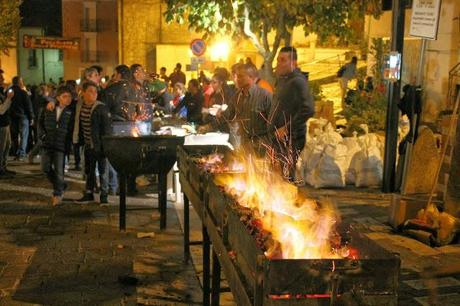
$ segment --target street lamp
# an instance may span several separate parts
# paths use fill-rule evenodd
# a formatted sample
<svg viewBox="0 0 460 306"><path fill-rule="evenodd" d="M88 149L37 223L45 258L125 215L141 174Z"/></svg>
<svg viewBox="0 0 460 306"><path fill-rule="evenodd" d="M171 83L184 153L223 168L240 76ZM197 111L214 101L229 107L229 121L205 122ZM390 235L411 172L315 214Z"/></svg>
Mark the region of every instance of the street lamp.
<svg viewBox="0 0 460 306"><path fill-rule="evenodd" d="M222 41L218 41L211 46L210 51L211 60L214 61L222 61L226 62L228 58L230 51L230 44L229 40L220 40Z"/></svg>

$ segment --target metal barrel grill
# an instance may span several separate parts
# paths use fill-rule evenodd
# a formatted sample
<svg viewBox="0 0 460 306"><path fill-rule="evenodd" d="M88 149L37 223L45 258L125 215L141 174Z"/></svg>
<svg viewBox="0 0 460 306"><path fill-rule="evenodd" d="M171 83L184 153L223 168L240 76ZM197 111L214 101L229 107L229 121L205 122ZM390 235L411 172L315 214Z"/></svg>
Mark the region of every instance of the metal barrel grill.
<svg viewBox="0 0 460 306"><path fill-rule="evenodd" d="M165 135L147 135L138 137L122 135L117 135L113 136L104 136L103 142L105 153L111 164L118 173L120 178L119 215L119 226L120 230L126 230L126 197L127 179L128 175L153 174L158 174L158 192L160 216L160 228L163 229L166 227L167 214L166 209L167 205L166 188L166 180L167 174L172 168L176 160L176 147L184 144L184 137Z"/></svg>
<svg viewBox="0 0 460 306"><path fill-rule="evenodd" d="M338 259L269 259L257 244L254 236L241 219L241 211L233 198L217 183L216 178L221 175L242 175L240 174L213 174L202 170L194 160L197 154L210 154L214 148L210 147L194 150L180 148L178 154L180 179L184 197L184 218L186 225L184 241L184 256L188 260L190 243L188 239L188 208L189 199L203 222L203 305L219 305L220 285L220 275L223 270L235 301L239 305L334 305L342 303L362 303L359 305L397 305L397 293L400 265L399 256L387 251L365 236L356 232L345 235L349 244L359 252L359 257ZM210 265L212 248L212 273Z"/></svg>

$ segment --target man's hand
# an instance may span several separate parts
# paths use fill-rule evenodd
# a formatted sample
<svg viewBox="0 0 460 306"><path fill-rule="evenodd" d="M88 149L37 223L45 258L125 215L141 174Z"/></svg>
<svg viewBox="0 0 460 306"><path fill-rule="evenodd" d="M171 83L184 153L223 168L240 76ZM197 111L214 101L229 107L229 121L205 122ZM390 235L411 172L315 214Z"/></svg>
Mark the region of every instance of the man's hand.
<svg viewBox="0 0 460 306"><path fill-rule="evenodd" d="M204 125L202 125L197 128L197 133L200 134L205 134L211 130L211 126L208 124Z"/></svg>
<svg viewBox="0 0 460 306"><path fill-rule="evenodd" d="M287 127L285 126L282 127L275 130L275 135L277 139L281 141L281 140L285 140L287 136Z"/></svg>
<svg viewBox="0 0 460 306"><path fill-rule="evenodd" d="M29 125L32 126L34 125L34 119L30 119L29 121Z"/></svg>
<svg viewBox="0 0 460 306"><path fill-rule="evenodd" d="M55 103L53 102L48 102L47 106L46 104L46 109L49 111L53 111L55 108Z"/></svg>

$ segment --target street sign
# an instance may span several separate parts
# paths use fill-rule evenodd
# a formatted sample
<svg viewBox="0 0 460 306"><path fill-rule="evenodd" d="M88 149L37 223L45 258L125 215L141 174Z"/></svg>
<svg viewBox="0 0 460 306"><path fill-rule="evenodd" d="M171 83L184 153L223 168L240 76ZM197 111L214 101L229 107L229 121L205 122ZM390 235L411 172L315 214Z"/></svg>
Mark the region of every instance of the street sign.
<svg viewBox="0 0 460 306"><path fill-rule="evenodd" d="M204 57L192 57L191 60L191 64L194 65L204 64L206 60L206 58Z"/></svg>
<svg viewBox="0 0 460 306"><path fill-rule="evenodd" d="M54 49L56 49L79 50L80 41L78 38L74 39L69 39L57 37L48 37L28 35L23 35L23 47L26 48Z"/></svg>
<svg viewBox="0 0 460 306"><path fill-rule="evenodd" d="M202 39L194 39L190 44L190 48L192 52L195 56L201 56L205 53L206 49L206 44L204 40Z"/></svg>
<svg viewBox="0 0 460 306"><path fill-rule="evenodd" d="M198 71L198 66L199 65L195 64L191 63L193 64L187 64L186 67L186 71Z"/></svg>
<svg viewBox="0 0 460 306"><path fill-rule="evenodd" d="M441 4L441 0L413 0L412 14L409 35L423 38L427 39L436 40L438 31L440 10Z"/></svg>

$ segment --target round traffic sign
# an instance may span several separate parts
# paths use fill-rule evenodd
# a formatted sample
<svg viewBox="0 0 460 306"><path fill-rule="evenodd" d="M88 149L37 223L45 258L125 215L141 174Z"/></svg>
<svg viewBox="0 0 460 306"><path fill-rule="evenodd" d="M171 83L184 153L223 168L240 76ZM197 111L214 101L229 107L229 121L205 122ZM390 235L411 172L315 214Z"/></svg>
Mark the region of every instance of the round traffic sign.
<svg viewBox="0 0 460 306"><path fill-rule="evenodd" d="M205 53L206 49L206 44L204 40L202 39L194 39L190 44L190 48L192 52L195 56L201 56Z"/></svg>

